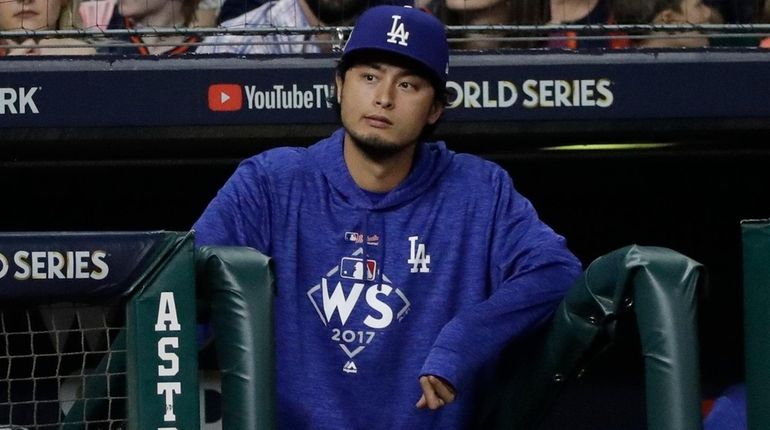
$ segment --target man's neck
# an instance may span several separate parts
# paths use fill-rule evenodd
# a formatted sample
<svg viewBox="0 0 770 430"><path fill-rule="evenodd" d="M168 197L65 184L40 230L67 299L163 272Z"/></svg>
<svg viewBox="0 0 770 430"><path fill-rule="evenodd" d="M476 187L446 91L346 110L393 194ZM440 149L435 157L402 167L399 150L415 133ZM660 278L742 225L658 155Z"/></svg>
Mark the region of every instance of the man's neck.
<svg viewBox="0 0 770 430"><path fill-rule="evenodd" d="M355 183L361 188L367 191L381 193L387 192L397 187L410 173L414 158L416 145L411 146L384 160L373 161L352 142L352 138L346 133L344 141L343 154L346 165Z"/></svg>

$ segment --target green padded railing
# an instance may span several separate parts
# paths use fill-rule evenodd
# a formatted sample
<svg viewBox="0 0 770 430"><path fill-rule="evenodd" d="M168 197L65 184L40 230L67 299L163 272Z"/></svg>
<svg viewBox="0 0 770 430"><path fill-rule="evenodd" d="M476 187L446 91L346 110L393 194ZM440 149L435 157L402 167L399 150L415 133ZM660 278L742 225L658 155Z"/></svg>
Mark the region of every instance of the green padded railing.
<svg viewBox="0 0 770 430"><path fill-rule="evenodd" d="M214 330L217 359L222 375L222 409L223 429L261 430L275 428L275 364L272 303L274 294L273 281L268 258L252 249L240 247L201 247L196 257L199 294L209 302L211 322Z"/></svg>
<svg viewBox="0 0 770 430"><path fill-rule="evenodd" d="M539 427L566 383L576 378L583 368L596 354L613 341L616 316L624 312L635 312L645 364L647 426L649 430L701 430L699 362L699 347L697 333L696 291L704 279L704 268L697 262L670 249L632 245L616 250L597 259L589 266L568 293L535 351L508 373L506 379L496 381L503 387L485 406L478 428L490 429L531 430ZM502 362L501 366L511 366L515 364Z"/></svg>
<svg viewBox="0 0 770 430"><path fill-rule="evenodd" d="M770 220L749 220L742 222L743 250L744 335L745 339L746 407L748 430L765 430L770 428Z"/></svg>

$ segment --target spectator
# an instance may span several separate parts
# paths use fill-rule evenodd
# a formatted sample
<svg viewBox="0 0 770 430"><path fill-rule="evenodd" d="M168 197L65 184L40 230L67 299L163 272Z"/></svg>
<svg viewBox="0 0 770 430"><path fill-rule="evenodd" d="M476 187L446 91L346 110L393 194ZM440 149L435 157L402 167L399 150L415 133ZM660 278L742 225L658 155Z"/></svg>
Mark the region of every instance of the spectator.
<svg viewBox="0 0 770 430"><path fill-rule="evenodd" d="M123 19L119 22L119 26L126 29L165 28L188 28L192 26L199 0L118 0L118 10ZM200 42L201 38L194 34L187 35L179 34L177 35L130 35L125 38L116 40L116 44L109 44L99 47L99 53L122 55L162 55L171 56L182 55L193 51L196 43Z"/></svg>
<svg viewBox="0 0 770 430"><path fill-rule="evenodd" d="M546 24L550 19L550 10L548 0L443 0L435 14L448 25L539 25ZM467 32L462 35L464 40L455 44L453 48L464 49L487 49L535 47L542 44L532 42L512 41L500 41L493 38L498 37L533 36L533 34L494 32L474 33Z"/></svg>
<svg viewBox="0 0 770 430"><path fill-rule="evenodd" d="M272 0L255 9L223 23L223 28L251 28L258 29L285 28L304 28L320 26L350 25L360 13L370 6L369 0ZM195 51L199 53L272 54L314 53L331 51L333 43L332 35L322 34L315 35L303 34L280 34L274 33L266 35L223 35L204 38L204 44ZM404 4L400 0L395 3Z"/></svg>
<svg viewBox="0 0 770 430"><path fill-rule="evenodd" d="M337 66L335 98L342 127L327 138L307 148L275 148L243 161L194 225L197 245L250 246L270 256L274 265L277 294L273 305L277 364L278 429L393 429L450 430L467 428L478 401L478 390L487 382L497 357L507 343L547 322L580 272L580 263L567 248L565 240L539 219L530 202L515 190L508 174L495 164L467 154L456 154L440 142L426 141L445 109L449 54L444 25L430 14L414 8L382 6L368 10L358 20Z"/></svg>
<svg viewBox="0 0 770 430"><path fill-rule="evenodd" d="M218 23L221 23L237 17L244 14L248 11L255 9L263 4L268 0L224 0L218 17Z"/></svg>
<svg viewBox="0 0 770 430"><path fill-rule="evenodd" d="M550 24L557 25L576 25L580 26L612 24L609 5L611 0L550 0L550 13L551 19ZM571 30L551 34L553 37L549 43L549 47L570 49L585 48L608 48L612 46L609 39L581 39L576 31ZM652 0L635 0L641 3ZM592 36L599 33L591 33Z"/></svg>
<svg viewBox="0 0 770 430"><path fill-rule="evenodd" d="M219 17L223 0L200 0L195 14L194 25L198 27L203 27L205 28L214 27L219 23L218 18Z"/></svg>
<svg viewBox="0 0 770 430"><path fill-rule="evenodd" d="M73 5L67 0L0 0L0 30L4 31L23 30L29 31L67 29L77 27L77 15L72 13ZM95 53L94 49L83 39L61 38L35 38L26 36L15 40L7 39L0 41L0 56L9 55L87 55Z"/></svg>
<svg viewBox="0 0 770 430"><path fill-rule="evenodd" d="M629 24L700 24L717 23L721 21L721 16L700 0L651 0L647 1L631 0L613 0L612 12L618 23ZM648 37L630 40L631 46L643 48L668 48L701 47L709 46L709 38L704 34L695 30L690 31L668 32L651 32Z"/></svg>

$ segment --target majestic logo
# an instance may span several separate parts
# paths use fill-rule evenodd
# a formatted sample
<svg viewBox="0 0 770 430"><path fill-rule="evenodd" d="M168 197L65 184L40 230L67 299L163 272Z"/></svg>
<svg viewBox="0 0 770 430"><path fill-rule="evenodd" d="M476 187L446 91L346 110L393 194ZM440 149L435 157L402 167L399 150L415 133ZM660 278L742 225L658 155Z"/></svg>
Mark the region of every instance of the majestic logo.
<svg viewBox="0 0 770 430"><path fill-rule="evenodd" d="M425 244L417 244L418 236L409 236L410 246L410 257L407 261L407 263L412 265L410 272L413 273L429 273L430 271L428 266L431 260L430 255L426 251Z"/></svg>
<svg viewBox="0 0 770 430"><path fill-rule="evenodd" d="M342 371L348 374L357 373L359 368L353 359L359 354L384 330L390 326L394 320L401 321L409 311L411 304L403 292L392 284L389 278L380 272L376 261L364 258L364 248L359 248L348 257L341 258L339 265L333 268L321 279L320 283L308 290L307 295L323 323L331 332L331 338L345 354L346 358Z"/></svg>
<svg viewBox="0 0 770 430"><path fill-rule="evenodd" d="M408 46L407 41L409 37L409 32L406 31L405 26L403 22L401 22L401 15L393 15L392 17L393 19L391 29L386 35L390 37L386 40L388 43L397 44L403 46Z"/></svg>
<svg viewBox="0 0 770 430"><path fill-rule="evenodd" d="M243 105L243 96L240 85L236 84L212 84L208 90L208 105L210 110L215 111L237 111L241 109Z"/></svg>

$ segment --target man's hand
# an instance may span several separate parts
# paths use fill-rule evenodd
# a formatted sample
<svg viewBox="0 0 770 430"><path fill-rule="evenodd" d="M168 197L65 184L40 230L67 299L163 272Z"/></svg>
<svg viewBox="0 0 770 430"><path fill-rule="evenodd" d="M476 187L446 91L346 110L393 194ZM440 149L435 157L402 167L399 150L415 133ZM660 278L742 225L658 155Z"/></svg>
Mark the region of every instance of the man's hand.
<svg viewBox="0 0 770 430"><path fill-rule="evenodd" d="M447 381L439 377L432 375L421 376L419 381L423 392L415 407L422 409L427 408L432 410L436 410L454 401L456 392L453 386Z"/></svg>

